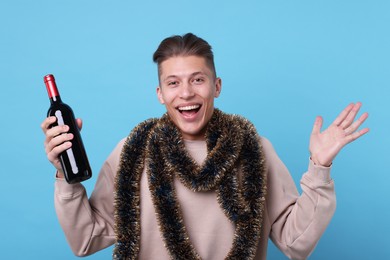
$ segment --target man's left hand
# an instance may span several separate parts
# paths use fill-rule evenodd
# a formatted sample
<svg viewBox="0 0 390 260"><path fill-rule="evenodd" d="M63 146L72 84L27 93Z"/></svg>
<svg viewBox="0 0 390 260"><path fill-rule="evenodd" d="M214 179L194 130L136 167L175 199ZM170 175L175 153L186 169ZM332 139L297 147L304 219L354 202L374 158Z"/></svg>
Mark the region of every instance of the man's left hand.
<svg viewBox="0 0 390 260"><path fill-rule="evenodd" d="M363 113L355 122L355 118L362 105L359 101L356 104L352 103L347 106L327 129L321 132L323 121L322 117L318 116L315 121L311 135L309 148L312 161L317 165L329 167L331 165L333 160L343 147L349 143L357 139L368 132L369 128L366 128L359 130L358 129L368 117L368 113Z"/></svg>

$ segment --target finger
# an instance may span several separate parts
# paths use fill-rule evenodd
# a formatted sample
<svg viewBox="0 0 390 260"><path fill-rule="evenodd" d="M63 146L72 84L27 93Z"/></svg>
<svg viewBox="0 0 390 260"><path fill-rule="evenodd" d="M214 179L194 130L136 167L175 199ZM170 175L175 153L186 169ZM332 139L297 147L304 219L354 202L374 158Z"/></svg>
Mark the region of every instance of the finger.
<svg viewBox="0 0 390 260"><path fill-rule="evenodd" d="M57 120L55 116L49 116L51 117L47 117L41 124L41 128L44 133L49 129L52 124L56 122L56 120Z"/></svg>
<svg viewBox="0 0 390 260"><path fill-rule="evenodd" d="M347 143L349 143L357 139L365 134L369 132L369 128L365 128L363 129L362 129L353 133L352 134L347 136Z"/></svg>
<svg viewBox="0 0 390 260"><path fill-rule="evenodd" d="M46 140L50 141L53 138L61 134L65 133L69 131L69 126L65 125L60 125L62 126L56 126L48 129L45 134L46 136Z"/></svg>
<svg viewBox="0 0 390 260"><path fill-rule="evenodd" d="M50 162L54 163L58 158L60 154L68 149L72 146L72 143L68 141L62 144L55 147L48 153L47 152L47 157Z"/></svg>
<svg viewBox="0 0 390 260"><path fill-rule="evenodd" d="M70 133L66 133L56 136L56 137L51 139L50 141L45 144L45 149L46 153L50 153L54 148L64 143L73 139L74 135Z"/></svg>
<svg viewBox="0 0 390 260"><path fill-rule="evenodd" d="M365 121L368 117L368 113L366 112L362 114L354 123L344 130L345 132L345 134L349 134L355 132Z"/></svg>
<svg viewBox="0 0 390 260"><path fill-rule="evenodd" d="M354 104L352 103L350 103L338 116L335 120L334 119L333 125L339 126L348 115L352 108L353 108Z"/></svg>
<svg viewBox="0 0 390 260"><path fill-rule="evenodd" d="M321 130L323 122L323 118L321 116L317 116L313 126L312 133L312 135L317 134L319 134Z"/></svg>
<svg viewBox="0 0 390 260"><path fill-rule="evenodd" d="M61 139L68 137L65 135L69 129L70 128L66 125L61 125L63 126L57 126L53 127L46 131L45 136L46 134L46 137L44 141L44 144L46 152L47 153L56 145L60 144L59 143L56 138L57 137L61 136L60 140ZM54 138L54 143L53 141Z"/></svg>
<svg viewBox="0 0 390 260"><path fill-rule="evenodd" d="M356 116L360 109L362 104L359 102L353 106L351 110L348 114L346 118L340 125L343 129L344 129L350 126L353 122Z"/></svg>

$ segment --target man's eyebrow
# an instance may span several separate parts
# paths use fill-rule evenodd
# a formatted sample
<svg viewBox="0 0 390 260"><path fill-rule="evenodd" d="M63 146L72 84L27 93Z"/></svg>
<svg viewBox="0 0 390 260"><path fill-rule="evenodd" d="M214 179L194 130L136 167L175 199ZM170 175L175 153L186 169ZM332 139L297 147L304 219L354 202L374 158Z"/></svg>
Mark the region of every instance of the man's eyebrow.
<svg viewBox="0 0 390 260"><path fill-rule="evenodd" d="M206 75L206 73L202 71L198 71L191 74L192 77L198 75Z"/></svg>
<svg viewBox="0 0 390 260"><path fill-rule="evenodd" d="M164 78L164 80L166 80L172 78L177 78L177 76L175 75L170 75Z"/></svg>
<svg viewBox="0 0 390 260"><path fill-rule="evenodd" d="M198 71L191 73L189 76L191 77L199 75L206 75L206 73L202 71ZM163 80L165 81L172 78L180 78L180 76L173 74L174 75L170 75L164 78Z"/></svg>

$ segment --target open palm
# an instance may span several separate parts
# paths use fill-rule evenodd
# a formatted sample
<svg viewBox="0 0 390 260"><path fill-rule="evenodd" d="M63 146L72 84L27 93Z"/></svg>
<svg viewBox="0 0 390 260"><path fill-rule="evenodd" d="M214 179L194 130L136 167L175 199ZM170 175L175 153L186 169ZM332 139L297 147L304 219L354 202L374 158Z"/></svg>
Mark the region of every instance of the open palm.
<svg viewBox="0 0 390 260"><path fill-rule="evenodd" d="M345 145L355 140L369 131L369 129L365 128L361 130L358 129L368 117L368 113L364 113L354 122L355 118L362 104L359 102L355 104L352 103L347 106L327 129L321 132L323 121L322 117L318 116L314 124L310 140L309 151L310 149L311 158L315 164L323 166L330 166L336 156Z"/></svg>

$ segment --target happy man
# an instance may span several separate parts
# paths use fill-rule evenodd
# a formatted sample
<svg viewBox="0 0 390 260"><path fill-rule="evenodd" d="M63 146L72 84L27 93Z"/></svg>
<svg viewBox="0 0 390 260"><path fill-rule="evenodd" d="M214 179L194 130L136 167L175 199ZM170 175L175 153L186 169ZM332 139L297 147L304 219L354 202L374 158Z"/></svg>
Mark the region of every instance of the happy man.
<svg viewBox="0 0 390 260"><path fill-rule="evenodd" d="M114 244L113 259L266 259L268 238L288 257L294 259L305 259L310 255L334 214L335 204L334 183L330 176L331 163L344 146L368 132L367 128L357 130L369 115L365 113L355 120L362 103L351 104L344 109L327 130L321 132L322 118L317 116L310 139L310 157L307 171L301 178L302 195L300 195L287 169L267 139L259 136L254 126L243 117L224 113L214 107L214 99L221 94L222 80L217 77L211 47L206 41L190 33L182 36L172 36L162 41L152 58L158 65L159 84L157 94L159 101L166 107L167 113L160 118L146 120L133 129L128 137L120 141L102 166L94 191L89 199L82 184L67 185L57 156L69 147L72 136L64 134L67 130L66 126L49 127L56 121L55 117L46 118L41 125L46 137L45 146L48 159L57 169L55 188L55 204L57 215L71 248L76 255L85 256Z"/></svg>

